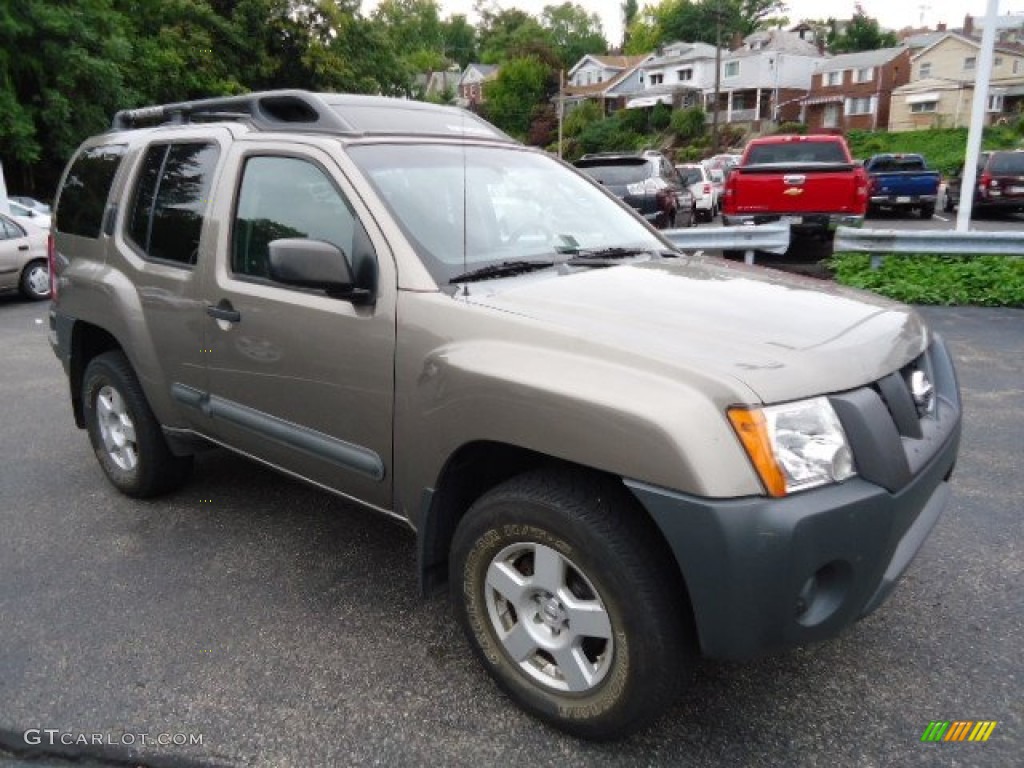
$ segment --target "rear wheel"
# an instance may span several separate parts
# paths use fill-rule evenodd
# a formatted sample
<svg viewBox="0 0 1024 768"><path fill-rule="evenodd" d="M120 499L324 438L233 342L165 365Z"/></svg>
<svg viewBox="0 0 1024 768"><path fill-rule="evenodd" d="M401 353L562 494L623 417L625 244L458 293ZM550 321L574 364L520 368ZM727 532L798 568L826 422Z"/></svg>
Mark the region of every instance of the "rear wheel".
<svg viewBox="0 0 1024 768"><path fill-rule="evenodd" d="M945 194L943 204L943 210L948 213L953 212L954 208L954 199L952 195L947 191Z"/></svg>
<svg viewBox="0 0 1024 768"><path fill-rule="evenodd" d="M620 737L644 725L670 702L693 650L683 618L685 598L663 541L620 483L579 473L538 471L509 480L478 499L459 524L451 547L450 574L456 613L479 659L501 688L530 714L577 736L601 740Z"/></svg>
<svg viewBox="0 0 1024 768"><path fill-rule="evenodd" d="M25 298L38 301L48 298L50 294L49 272L46 260L38 259L28 263L23 270L19 282L19 290Z"/></svg>
<svg viewBox="0 0 1024 768"><path fill-rule="evenodd" d="M187 480L192 466L192 457L176 457L169 449L159 424L152 412L130 363L122 351L114 350L97 356L90 361L84 374L82 391L83 413L91 444L101 466L111 483L128 496L143 498L158 495L178 488Z"/></svg>
<svg viewBox="0 0 1024 768"><path fill-rule="evenodd" d="M923 205L920 210L920 217L925 220L930 220L933 216L935 212L935 208L934 204L930 204L926 205Z"/></svg>

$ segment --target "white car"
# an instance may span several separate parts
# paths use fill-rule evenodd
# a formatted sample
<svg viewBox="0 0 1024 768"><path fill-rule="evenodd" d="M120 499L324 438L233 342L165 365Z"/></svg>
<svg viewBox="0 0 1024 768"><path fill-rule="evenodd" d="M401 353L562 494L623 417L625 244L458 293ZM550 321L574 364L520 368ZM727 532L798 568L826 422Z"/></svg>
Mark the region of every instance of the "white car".
<svg viewBox="0 0 1024 768"><path fill-rule="evenodd" d="M690 189L694 197L696 211L698 218L704 221L711 221L718 213L720 205L719 194L712 180L711 172L702 164L682 164L675 167L683 179L684 184Z"/></svg>
<svg viewBox="0 0 1024 768"><path fill-rule="evenodd" d="M17 220L27 222L48 231L51 226L51 213L46 213L18 202L13 199L8 199L11 216Z"/></svg>
<svg viewBox="0 0 1024 768"><path fill-rule="evenodd" d="M0 291L17 289L27 298L33 300L42 300L49 297L50 291L48 261L48 244L49 232L29 222L21 221L0 213Z"/></svg>

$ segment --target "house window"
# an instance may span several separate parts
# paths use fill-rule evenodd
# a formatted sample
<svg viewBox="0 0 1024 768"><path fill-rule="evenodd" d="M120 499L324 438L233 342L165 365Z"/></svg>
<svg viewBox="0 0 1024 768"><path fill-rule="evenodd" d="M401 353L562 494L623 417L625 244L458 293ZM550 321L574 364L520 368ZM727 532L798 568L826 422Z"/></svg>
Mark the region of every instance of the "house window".
<svg viewBox="0 0 1024 768"><path fill-rule="evenodd" d="M1013 74L1018 74L1020 70L1020 66L1021 62L1019 59L1014 59L1012 68Z"/></svg>
<svg viewBox="0 0 1024 768"><path fill-rule="evenodd" d="M964 58L964 71L973 71L976 66L976 57L973 56Z"/></svg>
<svg viewBox="0 0 1024 768"><path fill-rule="evenodd" d="M922 113L933 113L937 111L937 101L929 101L912 104L910 106L910 111L915 114Z"/></svg>
<svg viewBox="0 0 1024 768"><path fill-rule="evenodd" d="M858 83L864 83L869 82L873 79L874 67L867 67L865 68L861 68L854 71L854 75L853 82Z"/></svg>
<svg viewBox="0 0 1024 768"><path fill-rule="evenodd" d="M684 69L681 69L677 71L678 82L684 82L689 81L693 79L693 72L692 68L688 68Z"/></svg>
<svg viewBox="0 0 1024 768"><path fill-rule="evenodd" d="M724 76L728 78L739 76L740 61L733 61L731 62L726 62L724 66Z"/></svg>
<svg viewBox="0 0 1024 768"><path fill-rule="evenodd" d="M658 73L656 74L651 74L649 78L650 84L653 86L662 84L664 80L664 73Z"/></svg>
<svg viewBox="0 0 1024 768"><path fill-rule="evenodd" d="M874 111L874 97L858 97L856 98L850 98L846 100L846 115L859 115L872 114Z"/></svg>
<svg viewBox="0 0 1024 768"><path fill-rule="evenodd" d="M826 86L838 86L842 85L843 73L842 71L832 71L827 73L826 74Z"/></svg>
<svg viewBox="0 0 1024 768"><path fill-rule="evenodd" d="M994 58L994 67L998 67L1002 66L1003 62L1003 58L998 56Z"/></svg>
<svg viewBox="0 0 1024 768"><path fill-rule="evenodd" d="M1003 111L1004 103L1004 96L1001 92L997 94L989 94L988 99L987 111L990 112L998 113Z"/></svg>
<svg viewBox="0 0 1024 768"><path fill-rule="evenodd" d="M931 62L924 62L920 64L919 71L919 78L926 78L930 77L931 71Z"/></svg>

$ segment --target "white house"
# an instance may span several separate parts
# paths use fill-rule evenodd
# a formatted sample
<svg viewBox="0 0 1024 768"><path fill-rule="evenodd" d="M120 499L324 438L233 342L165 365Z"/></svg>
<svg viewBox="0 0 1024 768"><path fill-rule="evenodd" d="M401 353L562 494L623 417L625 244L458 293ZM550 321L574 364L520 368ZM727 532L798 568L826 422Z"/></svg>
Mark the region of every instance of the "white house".
<svg viewBox="0 0 1024 768"><path fill-rule="evenodd" d="M585 101L594 101L600 104L604 115L625 105L625 96L640 87L640 67L651 58L651 55L628 56L613 56L586 54L569 71L561 96L565 109L569 110Z"/></svg>
<svg viewBox="0 0 1024 768"><path fill-rule="evenodd" d="M626 103L627 108L649 107L661 102L681 108L702 104L702 95L709 90L713 93L715 58L715 47L701 42L693 43L674 42L661 48L640 67L638 88L631 93Z"/></svg>

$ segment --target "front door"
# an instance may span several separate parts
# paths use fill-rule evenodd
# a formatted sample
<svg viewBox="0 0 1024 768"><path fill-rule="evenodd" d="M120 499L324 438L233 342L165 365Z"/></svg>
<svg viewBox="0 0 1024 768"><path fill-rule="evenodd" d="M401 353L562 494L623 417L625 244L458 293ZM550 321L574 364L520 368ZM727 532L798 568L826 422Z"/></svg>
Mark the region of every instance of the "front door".
<svg viewBox="0 0 1024 768"><path fill-rule="evenodd" d="M326 295L323 291L286 286L271 279L268 269L268 244L278 238L308 238L331 242L343 251L359 281L367 285L385 285L377 279L383 242L378 235L375 246L354 194L330 155L315 148L284 154L253 145L237 146L225 172L236 180L227 231L218 237L220 257L206 291L210 431L213 437L274 466L381 509L390 510L395 336L395 298L393 274L386 270L392 290L378 289L375 303L360 304Z"/></svg>

